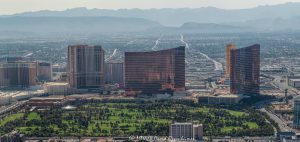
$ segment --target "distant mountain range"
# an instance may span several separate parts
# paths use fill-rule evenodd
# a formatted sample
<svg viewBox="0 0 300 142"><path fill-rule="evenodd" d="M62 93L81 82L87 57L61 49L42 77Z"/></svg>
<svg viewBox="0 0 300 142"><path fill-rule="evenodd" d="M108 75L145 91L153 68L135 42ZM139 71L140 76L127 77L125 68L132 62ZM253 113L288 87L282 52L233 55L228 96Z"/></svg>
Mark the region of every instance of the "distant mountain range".
<svg viewBox="0 0 300 142"><path fill-rule="evenodd" d="M0 18L0 31L11 31L41 33L45 34L50 33L81 33L88 34L103 33L126 32L137 32L144 31L150 28L155 27L160 27L161 25L156 22L144 19L138 18L130 18L108 17L7 17L3 18Z"/></svg>
<svg viewBox="0 0 300 142"><path fill-rule="evenodd" d="M251 27L257 31L300 31L300 16L296 17L288 18L275 18L271 19L271 18L266 19L262 19L250 20L245 22L231 23L231 25L236 26L247 27Z"/></svg>
<svg viewBox="0 0 300 142"><path fill-rule="evenodd" d="M249 32L253 31L253 28L245 26L244 27L228 25L224 24L206 23L200 23L191 22L187 23L184 23L182 26L178 27L169 27L163 26L151 28L146 31L153 32L174 33L228 33L245 32Z"/></svg>
<svg viewBox="0 0 300 142"><path fill-rule="evenodd" d="M187 22L210 23L219 23L238 22L242 22L251 20L258 19L290 18L300 16L300 3L288 3L284 4L270 6L262 6L254 8L249 9L229 10L220 9L212 7L200 8L193 9L187 8L172 9L168 8L164 9L148 9L144 10L140 9L125 9L115 10L97 9L93 9L79 8L69 9L65 11L48 11L48 10L33 12L27 12L18 14L10 15L11 16L44 17L88 17L104 16L123 17L131 17L148 19L154 21L156 21L166 26L179 26Z"/></svg>
<svg viewBox="0 0 300 142"><path fill-rule="evenodd" d="M212 7L200 8L193 9L187 8L172 9L168 8L164 9L149 9L145 10L141 9L125 9L115 10L97 9L75 8L62 11L51 11L47 10L32 12L28 12L11 15L6 15L0 16L0 31L6 31L39 32L67 32L74 33L119 32L136 32L140 31L157 32L236 32L259 31L273 31L296 30L300 30L300 3L288 3L272 6L262 6L250 9L228 10L220 9Z"/></svg>

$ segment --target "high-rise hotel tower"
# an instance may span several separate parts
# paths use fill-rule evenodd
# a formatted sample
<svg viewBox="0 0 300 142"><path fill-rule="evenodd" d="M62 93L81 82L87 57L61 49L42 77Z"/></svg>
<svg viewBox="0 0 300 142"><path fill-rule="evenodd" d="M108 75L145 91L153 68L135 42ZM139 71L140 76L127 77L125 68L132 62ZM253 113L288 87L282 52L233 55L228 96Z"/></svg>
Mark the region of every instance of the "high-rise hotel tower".
<svg viewBox="0 0 300 142"><path fill-rule="evenodd" d="M73 45L68 47L68 80L71 87L79 89L99 88L103 88L104 86L104 51L101 46L76 45Z"/></svg>
<svg viewBox="0 0 300 142"><path fill-rule="evenodd" d="M116 84L116 83L120 85L124 85L124 63L105 63L105 82L109 84Z"/></svg>
<svg viewBox="0 0 300 142"><path fill-rule="evenodd" d="M260 76L260 44L256 44L251 46L243 48L236 49L232 49L231 52L230 62L231 60L230 67L230 87L231 93L235 94L239 94L252 95L259 94Z"/></svg>
<svg viewBox="0 0 300 142"><path fill-rule="evenodd" d="M230 66L231 60L231 50L236 48L234 44L228 44L226 47L226 78L229 79L230 77L230 68L231 64Z"/></svg>
<svg viewBox="0 0 300 142"><path fill-rule="evenodd" d="M37 84L37 66L36 62L27 62L18 61L14 62L1 62L0 65L0 88L4 87L7 88L11 88L9 87L16 88L27 88L31 86L33 86Z"/></svg>
<svg viewBox="0 0 300 142"><path fill-rule="evenodd" d="M168 93L173 93L174 91L185 90L185 47L180 47L158 51L146 52L125 52L125 87L127 92L135 92L138 94L142 93L143 94Z"/></svg>

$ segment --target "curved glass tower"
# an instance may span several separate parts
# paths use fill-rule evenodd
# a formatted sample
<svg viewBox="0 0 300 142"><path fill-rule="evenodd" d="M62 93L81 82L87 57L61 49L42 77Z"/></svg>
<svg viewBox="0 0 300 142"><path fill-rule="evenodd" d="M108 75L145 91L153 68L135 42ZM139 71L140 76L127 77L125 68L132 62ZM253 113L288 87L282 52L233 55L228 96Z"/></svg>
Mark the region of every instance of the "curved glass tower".
<svg viewBox="0 0 300 142"><path fill-rule="evenodd" d="M181 47L170 49L158 51L146 52L125 52L125 85L126 91L132 91L138 94L142 93L144 94L167 93L172 93L177 90L184 90L185 86L185 47L181 45Z"/></svg>
<svg viewBox="0 0 300 142"><path fill-rule="evenodd" d="M231 93L236 94L252 95L259 94L260 87L259 89L260 81L259 79L260 75L260 44L256 44L251 46L243 48L235 49L231 49L230 60L231 60L230 67L230 85Z"/></svg>

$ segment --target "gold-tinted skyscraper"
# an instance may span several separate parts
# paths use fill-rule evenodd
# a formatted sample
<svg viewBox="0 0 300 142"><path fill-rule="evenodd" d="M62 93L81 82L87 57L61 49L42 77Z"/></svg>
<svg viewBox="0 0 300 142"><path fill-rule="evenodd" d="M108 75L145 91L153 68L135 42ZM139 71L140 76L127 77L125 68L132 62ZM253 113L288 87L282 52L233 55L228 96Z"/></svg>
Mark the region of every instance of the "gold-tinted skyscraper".
<svg viewBox="0 0 300 142"><path fill-rule="evenodd" d="M228 44L226 48L226 78L229 79L230 77L231 68L230 70L231 61L231 50L236 48L237 47L233 44Z"/></svg>
<svg viewBox="0 0 300 142"><path fill-rule="evenodd" d="M174 91L180 91L185 89L185 46L175 48L162 50L158 51L144 52L125 52L125 85L126 91L133 91L139 94L146 94L167 93L171 93Z"/></svg>
<svg viewBox="0 0 300 142"><path fill-rule="evenodd" d="M230 89L232 94L256 95L259 94L260 86L260 44L256 44L251 46L243 48L236 49L232 49L231 52L231 62L230 66L231 68L230 73L231 71L230 78Z"/></svg>
<svg viewBox="0 0 300 142"><path fill-rule="evenodd" d="M76 45L72 46L68 46L68 80L70 84L71 87L81 89L96 88L100 88L104 87L104 51L101 46Z"/></svg>

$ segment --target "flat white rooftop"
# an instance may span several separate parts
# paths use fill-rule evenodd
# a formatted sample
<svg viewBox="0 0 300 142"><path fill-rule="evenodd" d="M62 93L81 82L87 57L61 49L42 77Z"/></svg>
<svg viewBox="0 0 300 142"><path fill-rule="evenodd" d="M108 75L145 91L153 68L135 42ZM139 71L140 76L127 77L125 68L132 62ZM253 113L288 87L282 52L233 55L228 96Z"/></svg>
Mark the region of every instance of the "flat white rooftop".
<svg viewBox="0 0 300 142"><path fill-rule="evenodd" d="M289 79L292 81L296 82L300 82L300 79Z"/></svg>

